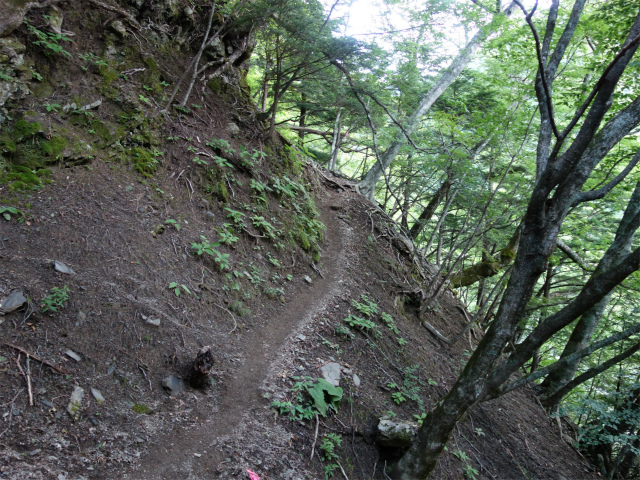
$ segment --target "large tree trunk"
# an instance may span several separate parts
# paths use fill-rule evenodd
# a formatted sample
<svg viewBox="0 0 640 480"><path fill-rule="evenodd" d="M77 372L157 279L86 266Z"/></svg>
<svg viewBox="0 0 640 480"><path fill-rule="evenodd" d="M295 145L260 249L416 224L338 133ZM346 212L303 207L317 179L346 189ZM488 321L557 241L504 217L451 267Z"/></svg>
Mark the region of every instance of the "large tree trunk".
<svg viewBox="0 0 640 480"><path fill-rule="evenodd" d="M585 314L581 318L575 327L561 355L561 359L566 357L586 347L589 343L595 331L610 300L611 294L606 296ZM619 245L614 255L605 256L599 264L594 273L595 276L604 271L620 261L631 252L633 236L625 235L625 227L632 218L640 213L640 182L634 191L619 227L615 240ZM561 399L555 394L574 378L580 362L576 360L569 363L564 367L550 374L541 384L543 400L543 404L551 410L555 409Z"/></svg>
<svg viewBox="0 0 640 480"><path fill-rule="evenodd" d="M640 96L618 113L601 129L601 124L612 103L613 95L619 80L634 54L640 39L640 10L615 64L605 71L589 104L591 108L580 111L571 123L574 127L580 119L585 118L575 137L570 137L571 127L559 134L553 150L539 165L541 174L534 187L523 222L522 233L511 276L496 317L449 393L427 415L413 445L394 467L394 478L411 480L427 478L434 468L459 419L479 401L499 396L502 386L549 338L593 307L617 285L640 268L640 248L604 272L589 279L578 296L565 307L542 322L502 363L498 364L504 347L511 340L533 294L537 280L546 269L548 260L556 246L556 240L565 218L572 207L586 198L581 190L593 170L609 151L640 122ZM556 45L552 58L559 52L564 53L573 35L580 13L571 16L559 41L567 44ZM541 78L551 79L546 70L547 50L539 52ZM625 227L625 235L632 235L640 224L640 215L636 215ZM617 255L621 245L616 240L604 256ZM543 122L554 122L551 110L548 115L541 113ZM561 146L566 138L573 138L572 142L565 150ZM550 99L539 96L538 103L550 104ZM550 92L550 85L545 85L544 92ZM552 38L553 32L546 34Z"/></svg>
<svg viewBox="0 0 640 480"><path fill-rule="evenodd" d="M376 162L357 185L357 191L373 202L375 186L380 178L396 157L406 140L405 135L411 135L417 127L421 119L429 110L435 102L456 79L472 59L475 53L492 32L504 15L509 16L515 7L515 3L511 3L505 10L496 13L488 25L480 29L452 62L439 79L422 98L415 110L408 119L404 127L404 132L398 132L390 145L381 155Z"/></svg>
<svg viewBox="0 0 640 480"><path fill-rule="evenodd" d="M409 231L410 237L415 240L432 217L443 198L447 195L451 186L451 182L448 176L431 199Z"/></svg>

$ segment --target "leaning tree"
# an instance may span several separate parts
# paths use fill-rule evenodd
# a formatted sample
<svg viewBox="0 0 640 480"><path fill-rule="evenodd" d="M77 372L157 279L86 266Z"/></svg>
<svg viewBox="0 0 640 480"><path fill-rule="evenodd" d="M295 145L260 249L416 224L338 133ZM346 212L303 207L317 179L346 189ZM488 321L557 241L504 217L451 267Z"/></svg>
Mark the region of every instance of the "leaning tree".
<svg viewBox="0 0 640 480"><path fill-rule="evenodd" d="M536 9L528 11L519 0L514 0L524 14L534 39L538 64L535 89L540 116L540 123L537 147L537 176L522 224L519 247L508 283L495 319L450 391L426 416L413 444L394 467L393 476L399 479L423 479L429 476L459 420L476 404L494 398L547 374L570 362L640 331L640 324L587 346L558 361L523 378L512 381L511 377L550 338L594 307L614 288L640 267L640 248L625 252L640 222L640 207L637 193L633 195L618 226L615 239L604 254L599 266L579 292L566 306L540 322L508 356L503 356L504 347L513 339L539 279L546 269L566 217L576 205L602 198L630 172L629 168L598 190L584 190L584 186L597 166L614 147L640 124L640 95L632 96L623 88L634 65L630 65L640 42L640 9L635 8L635 16L620 41L617 52L592 82L589 94L563 124L554 111L553 83L561 73L560 68L571 45L575 45L582 40L574 37L583 17L586 0L576 0L566 16L560 9L560 0L552 0L542 38L533 20ZM565 18L563 31L556 31L561 18ZM608 6L601 2L595 7Z"/></svg>

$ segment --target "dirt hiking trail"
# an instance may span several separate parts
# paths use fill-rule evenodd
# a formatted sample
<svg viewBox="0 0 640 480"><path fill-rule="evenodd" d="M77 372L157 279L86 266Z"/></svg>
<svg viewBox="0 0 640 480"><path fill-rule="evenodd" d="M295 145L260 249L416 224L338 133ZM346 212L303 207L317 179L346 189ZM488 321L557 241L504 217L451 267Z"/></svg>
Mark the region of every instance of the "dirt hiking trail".
<svg viewBox="0 0 640 480"><path fill-rule="evenodd" d="M270 402L263 398L262 388L277 359L282 355L283 346L292 341L297 333L329 299L339 293L346 264L346 256L349 228L336 217L345 195L330 189L323 189L317 200L322 220L326 226L325 239L322 249L320 262L322 275L307 288L303 288L291 302L283 306L277 314L265 319L262 326L246 334L240 356L244 358L244 363L231 373L228 380L216 384L213 388L220 390L218 404L208 408L201 407L194 415L202 420L198 427L164 432L142 457L138 466L122 473L122 478L142 480L161 479L199 479L214 472L218 464L226 459L217 446L223 438L233 437L243 422Z"/></svg>

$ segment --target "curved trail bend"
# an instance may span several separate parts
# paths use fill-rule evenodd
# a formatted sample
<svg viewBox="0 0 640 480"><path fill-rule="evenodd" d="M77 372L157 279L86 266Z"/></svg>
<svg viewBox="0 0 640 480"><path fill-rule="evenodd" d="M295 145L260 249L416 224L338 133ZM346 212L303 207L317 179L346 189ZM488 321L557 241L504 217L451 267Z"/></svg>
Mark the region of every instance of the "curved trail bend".
<svg viewBox="0 0 640 480"><path fill-rule="evenodd" d="M264 405L261 389L285 347L303 326L336 295L340 293L340 281L345 271L348 236L348 228L329 207L343 202L346 195L324 188L318 196L317 200L322 219L327 228L322 251L323 278L318 278L310 288L303 288L291 302L282 307L277 314L265 320L263 325L245 335L242 353L246 362L231 372L232 376L223 383L221 397L217 411L209 407L205 413L206 418L201 426L177 430L163 435L141 459L139 467L134 471L123 473L122 478L134 480L183 479L201 479L212 475L223 456L216 445L222 437L233 437L234 431L242 430L242 424Z"/></svg>

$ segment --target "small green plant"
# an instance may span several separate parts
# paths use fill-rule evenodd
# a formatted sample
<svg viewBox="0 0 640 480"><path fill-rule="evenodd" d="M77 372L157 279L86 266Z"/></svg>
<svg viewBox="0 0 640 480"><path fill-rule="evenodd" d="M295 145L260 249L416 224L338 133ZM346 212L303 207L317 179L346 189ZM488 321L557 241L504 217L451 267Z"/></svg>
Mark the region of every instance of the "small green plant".
<svg viewBox="0 0 640 480"><path fill-rule="evenodd" d="M251 168L265 156L264 152L253 149L250 153L246 148L242 146L240 148L240 155L241 163L246 167Z"/></svg>
<svg viewBox="0 0 640 480"><path fill-rule="evenodd" d="M454 456L455 456L466 464L463 469L464 473L467 478L473 479L477 478L478 474L479 474L478 470L473 467L469 464L470 459L467 454L463 451L458 449L458 450L453 451Z"/></svg>
<svg viewBox="0 0 640 480"><path fill-rule="evenodd" d="M11 219L11 215L21 216L25 215L18 209L14 207L0 207L0 215L1 215L6 219L4 220L10 221Z"/></svg>
<svg viewBox="0 0 640 480"><path fill-rule="evenodd" d="M223 139L215 139L215 138L206 142L206 145L214 149L214 150L218 150L227 154L231 155L235 154L235 150L231 147L228 141Z"/></svg>
<svg viewBox="0 0 640 480"><path fill-rule="evenodd" d="M69 287L65 285L61 288L55 287L52 288L50 294L44 297L41 301L41 312L57 312L59 308L63 308L65 303L69 298L70 291Z"/></svg>
<svg viewBox="0 0 640 480"><path fill-rule="evenodd" d="M397 335L399 335L399 331L396 326L394 320L392 316L382 311L381 315L381 319L390 330Z"/></svg>
<svg viewBox="0 0 640 480"><path fill-rule="evenodd" d="M150 106L151 106L151 101L146 97L141 94L138 95L139 100Z"/></svg>
<svg viewBox="0 0 640 480"><path fill-rule="evenodd" d="M418 425L418 426L422 426L423 422L426 417L426 412L423 412L419 414L414 414L413 416L416 421Z"/></svg>
<svg viewBox="0 0 640 480"><path fill-rule="evenodd" d="M205 166L209 165L207 164L209 163L197 156L193 158L192 161L198 165Z"/></svg>
<svg viewBox="0 0 640 480"><path fill-rule="evenodd" d="M338 325L335 329L335 333L339 336L345 338L349 340L354 340L355 336L348 327L346 327L342 325Z"/></svg>
<svg viewBox="0 0 640 480"><path fill-rule="evenodd" d="M239 239L233 232L231 232L225 228L217 230L220 235L219 243L229 245L231 246L236 243Z"/></svg>
<svg viewBox="0 0 640 480"><path fill-rule="evenodd" d="M466 477L472 479L476 479L479 473L479 471L467 463L464 468L463 470Z"/></svg>
<svg viewBox="0 0 640 480"><path fill-rule="evenodd" d="M477 427L475 430L476 435L481 436L485 436L485 434L482 428Z"/></svg>
<svg viewBox="0 0 640 480"><path fill-rule="evenodd" d="M325 479L331 478L339 467L337 463L339 456L335 453L336 448L341 446L341 442L342 438L338 434L330 433L324 436L322 441L320 444L320 449L322 452L322 460L329 463L324 466L324 471Z"/></svg>
<svg viewBox="0 0 640 480"><path fill-rule="evenodd" d="M377 327L373 321L351 314L343 320L343 321L353 328L355 328L364 332L372 331L377 332Z"/></svg>
<svg viewBox="0 0 640 480"><path fill-rule="evenodd" d="M355 301L352 302L352 306L362 313L368 317L378 314L378 308L377 304L370 299L366 295L361 295L362 303Z"/></svg>
<svg viewBox="0 0 640 480"><path fill-rule="evenodd" d="M68 57L73 56L61 46L58 41L73 42L70 38L64 34L60 34L44 32L34 27L33 25L27 24L27 28L32 34L36 36L38 40L37 40L32 43L43 48L46 55L51 53L58 54L62 54Z"/></svg>
<svg viewBox="0 0 640 480"><path fill-rule="evenodd" d="M408 344L409 342L403 338L401 337L397 337L397 341L400 346L403 346Z"/></svg>
<svg viewBox="0 0 640 480"><path fill-rule="evenodd" d="M178 298L183 290L187 292L188 294L192 294L188 287L183 284L179 284L176 282L171 282L168 286L169 289L174 291L174 293Z"/></svg>
<svg viewBox="0 0 640 480"><path fill-rule="evenodd" d="M338 344L335 344L329 341L323 337L321 337L322 339L322 344L336 351L336 354L339 355L343 352L342 351L339 346Z"/></svg>
<svg viewBox="0 0 640 480"><path fill-rule="evenodd" d="M282 265L278 259L274 257L269 253L267 253L267 257L268 257L270 263L279 268L283 267L282 266Z"/></svg>
<svg viewBox="0 0 640 480"><path fill-rule="evenodd" d="M271 406L277 409L279 413L289 416L291 420L308 420L314 418L316 413L326 417L327 410L332 410L337 412L343 395L342 388L334 386L323 378L319 378L314 382L311 377L292 377L296 382L292 387L291 392L294 396L293 401L274 401Z"/></svg>
<svg viewBox="0 0 640 480"><path fill-rule="evenodd" d="M99 57L94 54L90 52L86 53L88 54L78 54L78 57L82 59L82 60L86 62L91 63L99 67L104 67L108 66L108 63ZM86 69L86 66L85 68L82 69Z"/></svg>
<svg viewBox="0 0 640 480"><path fill-rule="evenodd" d="M225 207L225 209L228 213L227 218L228 218L232 219L236 226L240 228L245 228L246 224L244 220L246 216L244 213L227 207Z"/></svg>
<svg viewBox="0 0 640 480"><path fill-rule="evenodd" d="M253 226L257 229L263 232L266 237L272 240L275 240L277 232L274 226L262 216L252 216L251 219Z"/></svg>
<svg viewBox="0 0 640 480"><path fill-rule="evenodd" d="M61 104L49 103L42 104L45 108L47 112L52 112L58 113L58 109L61 108Z"/></svg>
<svg viewBox="0 0 640 480"><path fill-rule="evenodd" d="M291 180L286 176L281 177L283 178L276 178L272 186L273 190L278 197L283 198L287 197L290 198L295 198L299 191L301 191L301 187L295 182Z"/></svg>
<svg viewBox="0 0 640 480"><path fill-rule="evenodd" d="M408 400L407 399L404 395L402 391L397 391L399 392L394 392L391 396L393 401L398 405ZM400 387L395 383L388 383L386 388L392 389L396 389L400 390Z"/></svg>
<svg viewBox="0 0 640 480"><path fill-rule="evenodd" d="M178 231L180 231L181 227L179 223L176 220L172 219L166 219L165 222L165 224L172 226Z"/></svg>
<svg viewBox="0 0 640 480"><path fill-rule="evenodd" d="M228 160L222 157L218 156L214 156L214 161L218 167L227 168L232 168L233 166Z"/></svg>
<svg viewBox="0 0 640 480"><path fill-rule="evenodd" d="M221 271L230 269L229 262L230 254L224 254L214 248L221 245L217 243L211 243L205 236L201 235L201 243L193 242L190 247L195 251L196 254L200 256L206 253L207 254L213 257L213 259L218 265Z"/></svg>

